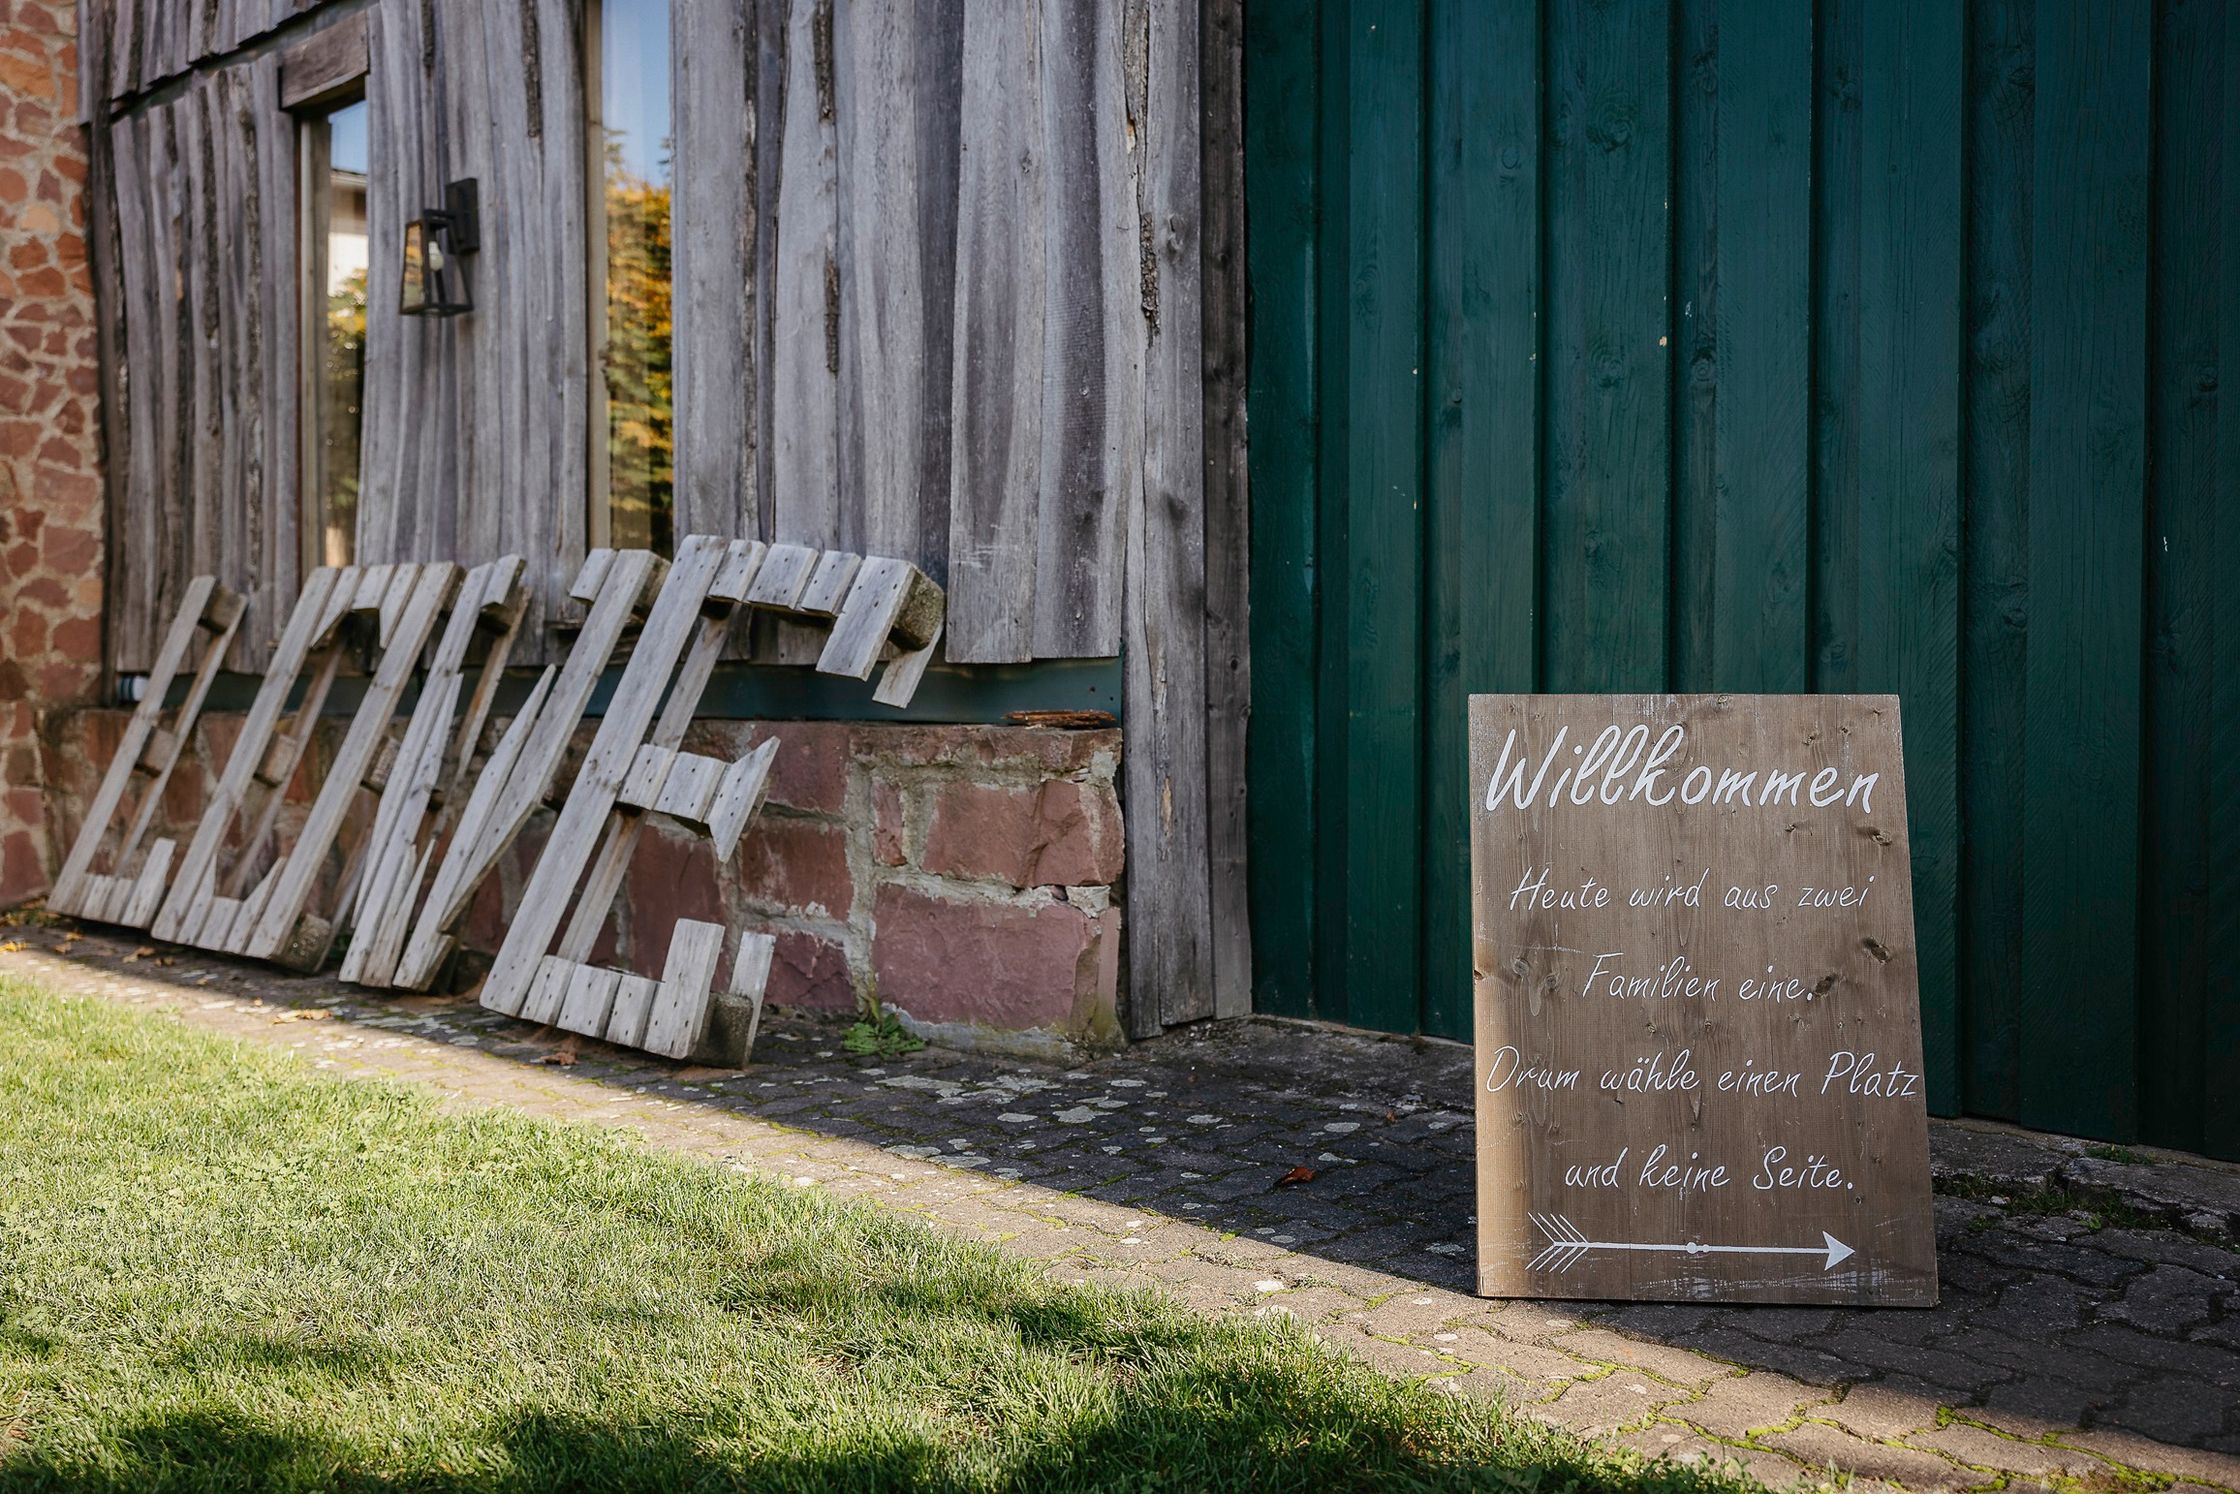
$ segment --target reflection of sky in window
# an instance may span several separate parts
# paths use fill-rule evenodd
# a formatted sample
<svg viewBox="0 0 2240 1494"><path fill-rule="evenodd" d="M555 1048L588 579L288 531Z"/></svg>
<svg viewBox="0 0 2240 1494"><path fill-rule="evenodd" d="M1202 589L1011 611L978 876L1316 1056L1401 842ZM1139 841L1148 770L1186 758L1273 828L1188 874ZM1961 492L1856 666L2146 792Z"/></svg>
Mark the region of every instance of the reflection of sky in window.
<svg viewBox="0 0 2240 1494"><path fill-rule="evenodd" d="M363 175L368 172L367 117L367 104L361 100L332 112L328 117L330 136L330 162L332 170Z"/></svg>
<svg viewBox="0 0 2240 1494"><path fill-rule="evenodd" d="M622 165L630 174L657 183L670 182L669 0L605 0L600 10L602 99L601 110L608 138L619 145Z"/></svg>

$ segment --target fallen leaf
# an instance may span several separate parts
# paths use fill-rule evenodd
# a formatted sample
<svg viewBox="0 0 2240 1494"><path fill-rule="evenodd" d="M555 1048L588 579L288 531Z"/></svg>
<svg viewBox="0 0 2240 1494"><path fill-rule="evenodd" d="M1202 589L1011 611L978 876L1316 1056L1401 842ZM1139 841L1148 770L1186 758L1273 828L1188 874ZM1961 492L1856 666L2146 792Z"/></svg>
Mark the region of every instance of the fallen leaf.
<svg viewBox="0 0 2240 1494"><path fill-rule="evenodd" d="M153 946L141 946L125 957L122 963L132 963L144 958L152 957L157 953Z"/></svg>
<svg viewBox="0 0 2240 1494"><path fill-rule="evenodd" d="M1312 1181L1317 1175L1316 1169L1302 1165L1292 1167L1276 1181L1276 1186L1280 1187L1302 1184Z"/></svg>
<svg viewBox="0 0 2240 1494"><path fill-rule="evenodd" d="M176 957L172 956L160 956L154 962L160 967L171 967L176 965Z"/></svg>
<svg viewBox="0 0 2240 1494"><path fill-rule="evenodd" d="M283 1022L298 1021L314 1021L331 1020L332 1014L328 1010L315 1008L304 1008L290 1011L272 1019L275 1024Z"/></svg>
<svg viewBox="0 0 2240 1494"><path fill-rule="evenodd" d="M535 1063L563 1067L572 1067L578 1063L577 1049L579 1041L576 1035L572 1034L562 1039L556 1048L538 1057Z"/></svg>
<svg viewBox="0 0 2240 1494"><path fill-rule="evenodd" d="M27 946L22 940L9 940L0 943L0 953L13 953L23 951Z"/></svg>

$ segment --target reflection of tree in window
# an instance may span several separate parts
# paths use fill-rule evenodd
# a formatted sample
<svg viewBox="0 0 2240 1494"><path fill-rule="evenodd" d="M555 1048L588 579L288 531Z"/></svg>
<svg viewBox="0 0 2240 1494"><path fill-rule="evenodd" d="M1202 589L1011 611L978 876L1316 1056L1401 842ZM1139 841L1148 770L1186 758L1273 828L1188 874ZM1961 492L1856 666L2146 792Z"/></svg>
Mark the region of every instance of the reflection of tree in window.
<svg viewBox="0 0 2240 1494"><path fill-rule="evenodd" d="M359 449L367 306L367 270L362 266L349 272L328 296L320 423L327 564L345 564L353 551L360 470Z"/></svg>
<svg viewBox="0 0 2240 1494"><path fill-rule="evenodd" d="M312 343L307 488L312 507L306 518L313 562L341 566L354 559L359 483L369 255L367 105L360 99L309 123L306 134L309 200L309 258L304 308L307 334Z"/></svg>
<svg viewBox="0 0 2240 1494"><path fill-rule="evenodd" d="M617 546L673 550L673 450L671 212L672 155L669 134L669 0L604 0L595 11L599 33L600 91L599 167L603 180L606 316L601 351L606 402L605 459L610 542Z"/></svg>
<svg viewBox="0 0 2240 1494"><path fill-rule="evenodd" d="M634 176L623 164L618 145L609 143L606 188L608 324L604 361L608 409L609 492L615 545L672 549L673 409L671 354L671 186Z"/></svg>

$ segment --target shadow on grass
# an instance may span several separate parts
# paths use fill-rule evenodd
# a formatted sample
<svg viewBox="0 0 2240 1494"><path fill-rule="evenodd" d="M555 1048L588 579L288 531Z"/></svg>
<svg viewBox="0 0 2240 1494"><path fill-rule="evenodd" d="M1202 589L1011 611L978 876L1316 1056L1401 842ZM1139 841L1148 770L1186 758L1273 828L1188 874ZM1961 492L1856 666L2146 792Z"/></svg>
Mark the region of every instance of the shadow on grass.
<svg viewBox="0 0 2240 1494"><path fill-rule="evenodd" d="M1514 1462L1461 1466L1390 1448L1304 1441L1278 1451L1217 1417L1178 1422L1171 1409L1127 1404L1113 1418L1066 1442L1040 1446L990 1478L960 1466L950 1451L922 1438L890 1438L877 1447L857 1443L760 1454L726 1452L682 1425L608 1425L536 1412L495 1427L476 1468L429 1465L338 1444L320 1434L201 1410L151 1418L108 1439L98 1460L73 1461L33 1450L0 1458L0 1491L83 1491L87 1493L260 1490L597 1491L991 1489L1005 1490L1178 1489L1200 1490L1495 1489L1546 1493L1614 1488L1695 1492L1715 1485L1684 1468L1661 1464L1644 1477L1613 1481L1560 1459L1527 1455Z"/></svg>

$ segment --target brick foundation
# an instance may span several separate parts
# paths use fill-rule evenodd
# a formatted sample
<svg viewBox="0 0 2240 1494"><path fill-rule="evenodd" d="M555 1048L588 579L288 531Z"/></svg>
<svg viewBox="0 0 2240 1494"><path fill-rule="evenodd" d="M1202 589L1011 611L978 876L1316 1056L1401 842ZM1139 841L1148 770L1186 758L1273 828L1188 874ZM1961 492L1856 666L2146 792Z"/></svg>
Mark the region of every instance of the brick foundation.
<svg viewBox="0 0 2240 1494"><path fill-rule="evenodd" d="M910 1028L958 1047L1052 1054L1118 1045L1123 834L1115 783L1121 748L1118 730L1071 732L1021 727L700 721L687 738L687 749L734 759L771 734L780 738L769 801L729 866L718 867L706 841L659 817L650 821L598 957L655 974L677 918L694 918L778 936L769 999L781 1005L845 1013L876 995ZM58 715L46 730L46 774L60 834L71 835L127 720L124 711L86 709ZM540 816L486 884L461 932L467 948L493 954L541 849L548 816ZM170 786L163 816L175 838L189 835L237 730L237 716L206 717ZM327 722L281 818L281 834L292 834L343 723Z"/></svg>
<svg viewBox="0 0 2240 1494"><path fill-rule="evenodd" d="M15 0L0 7L0 628L0 783L0 907L45 891L53 860L42 801L37 733L41 711L90 698L100 676L103 520L97 432L98 365L84 219L85 150L82 130L72 122L76 97L75 7L71 0Z"/></svg>

